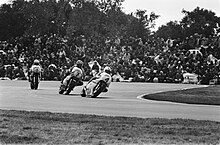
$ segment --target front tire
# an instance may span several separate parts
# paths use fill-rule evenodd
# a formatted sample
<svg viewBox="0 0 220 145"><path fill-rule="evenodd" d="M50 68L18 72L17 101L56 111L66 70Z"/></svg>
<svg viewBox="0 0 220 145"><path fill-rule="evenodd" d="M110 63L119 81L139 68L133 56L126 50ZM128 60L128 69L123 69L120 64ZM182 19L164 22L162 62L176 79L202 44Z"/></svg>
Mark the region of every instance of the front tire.
<svg viewBox="0 0 220 145"><path fill-rule="evenodd" d="M81 95L81 97L86 97L85 89L83 88Z"/></svg>
<svg viewBox="0 0 220 145"><path fill-rule="evenodd" d="M94 91L92 98L95 98L102 93L100 92L104 92L103 91L106 87L106 83L103 81L99 81L101 82L97 82L99 83L95 86Z"/></svg>
<svg viewBox="0 0 220 145"><path fill-rule="evenodd" d="M59 90L59 94L63 94L65 90L65 85L61 83L60 86Z"/></svg>
<svg viewBox="0 0 220 145"><path fill-rule="evenodd" d="M75 81L71 79L67 86L66 92L65 90L63 94L66 95L70 94L70 93L73 89L75 86Z"/></svg>
<svg viewBox="0 0 220 145"><path fill-rule="evenodd" d="M63 94L64 92L64 90L60 89L59 90L59 94Z"/></svg>

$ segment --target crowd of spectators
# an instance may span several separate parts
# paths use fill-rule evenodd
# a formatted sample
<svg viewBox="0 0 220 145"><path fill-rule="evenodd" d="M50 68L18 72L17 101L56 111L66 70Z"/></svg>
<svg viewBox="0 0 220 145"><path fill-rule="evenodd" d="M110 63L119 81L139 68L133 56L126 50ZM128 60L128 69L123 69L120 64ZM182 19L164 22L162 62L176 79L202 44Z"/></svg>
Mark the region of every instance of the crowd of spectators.
<svg viewBox="0 0 220 145"><path fill-rule="evenodd" d="M118 76L124 80L129 80L137 82L152 82L181 83L183 80L183 73L194 73L198 75L200 83L204 84L208 84L210 80L219 78L220 74L220 66L219 62L220 54L220 36L216 34L212 36L207 37L203 35L197 34L186 38L182 41L178 39L170 39L165 40L161 38L151 37L144 39L131 37L125 38L117 37L113 38L105 37L92 37L88 38L83 35L73 35L70 37L61 37L55 34L49 35L25 36L16 38L6 41L0 41L0 77L12 79L27 79L27 72L35 59L39 59L43 69L42 80L61 80L69 67L73 65L76 60L80 59L84 61L85 76L91 76L91 69L88 62L96 61L103 67L108 64L112 69L113 75Z"/></svg>

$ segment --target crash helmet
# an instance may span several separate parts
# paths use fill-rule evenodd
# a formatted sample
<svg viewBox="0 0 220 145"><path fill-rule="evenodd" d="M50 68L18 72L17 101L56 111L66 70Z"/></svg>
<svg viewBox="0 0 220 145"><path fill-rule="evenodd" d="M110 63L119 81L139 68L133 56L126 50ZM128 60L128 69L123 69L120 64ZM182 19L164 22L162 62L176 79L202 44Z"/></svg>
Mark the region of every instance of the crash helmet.
<svg viewBox="0 0 220 145"><path fill-rule="evenodd" d="M79 60L77 60L76 65L77 67L81 68L83 65L83 61Z"/></svg>
<svg viewBox="0 0 220 145"><path fill-rule="evenodd" d="M109 73L111 73L111 68L108 66L107 65L104 69L104 72Z"/></svg>
<svg viewBox="0 0 220 145"><path fill-rule="evenodd" d="M40 61L36 59L34 61L34 65L39 65L40 63Z"/></svg>

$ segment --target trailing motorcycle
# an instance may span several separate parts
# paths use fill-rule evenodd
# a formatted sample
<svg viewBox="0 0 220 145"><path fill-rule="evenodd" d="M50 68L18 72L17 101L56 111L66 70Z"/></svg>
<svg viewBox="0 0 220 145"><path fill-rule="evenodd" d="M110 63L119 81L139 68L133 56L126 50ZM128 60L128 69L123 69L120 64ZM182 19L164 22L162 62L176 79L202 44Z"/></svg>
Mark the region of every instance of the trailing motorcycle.
<svg viewBox="0 0 220 145"><path fill-rule="evenodd" d="M82 79L83 73L82 69L81 69L83 65L83 62L81 60L77 60L76 64L75 66L70 68L70 70L66 73L66 77L61 81L61 84L59 90L59 94L63 94L68 95L74 88L74 87L83 85Z"/></svg>
<svg viewBox="0 0 220 145"><path fill-rule="evenodd" d="M70 92L75 88L73 87L77 86L77 82L76 78L72 77L71 77L69 81L68 80L67 85L64 85L62 81L59 88L59 94L63 94L67 95L71 93Z"/></svg>

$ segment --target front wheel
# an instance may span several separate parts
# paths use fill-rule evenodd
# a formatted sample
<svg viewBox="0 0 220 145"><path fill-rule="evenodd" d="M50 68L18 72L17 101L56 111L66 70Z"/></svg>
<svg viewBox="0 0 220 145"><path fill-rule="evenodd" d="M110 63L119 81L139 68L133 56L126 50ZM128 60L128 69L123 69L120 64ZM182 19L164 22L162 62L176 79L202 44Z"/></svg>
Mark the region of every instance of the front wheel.
<svg viewBox="0 0 220 145"><path fill-rule="evenodd" d="M71 79L68 84L67 87L66 92L65 90L63 94L66 95L70 94L71 90L72 91L76 84L74 83L76 83L75 80Z"/></svg>
<svg viewBox="0 0 220 145"><path fill-rule="evenodd" d="M84 87L81 94L82 97L86 97L86 93Z"/></svg>
<svg viewBox="0 0 220 145"><path fill-rule="evenodd" d="M99 81L97 85L95 86L92 98L95 98L102 93L100 92L104 92L103 91L107 86L107 84L103 81Z"/></svg>
<svg viewBox="0 0 220 145"><path fill-rule="evenodd" d="M61 83L60 86L59 90L59 94L63 94L65 90L65 85Z"/></svg>
<svg viewBox="0 0 220 145"><path fill-rule="evenodd" d="M59 94L63 94L65 90L62 90L60 87L59 92Z"/></svg>

